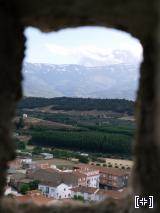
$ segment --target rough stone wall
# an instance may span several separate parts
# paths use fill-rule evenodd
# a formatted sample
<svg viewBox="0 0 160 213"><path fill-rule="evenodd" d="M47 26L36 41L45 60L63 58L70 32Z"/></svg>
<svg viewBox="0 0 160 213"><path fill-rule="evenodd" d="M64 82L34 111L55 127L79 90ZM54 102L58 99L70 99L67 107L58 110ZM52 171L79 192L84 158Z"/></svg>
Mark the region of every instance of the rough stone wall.
<svg viewBox="0 0 160 213"><path fill-rule="evenodd" d="M33 204L23 204L19 205L12 201L3 201L0 207L0 212L7 213L45 213L43 212L52 213L83 213L81 212L90 213L98 213L96 212L107 213L128 212L128 209L130 209L130 205L131 206L129 201L125 201L124 204L116 203L110 200L111 201L107 201L100 204L88 205L83 205L75 201L73 202L67 202L62 204L60 201L58 204L58 202L52 205L48 206L37 206Z"/></svg>
<svg viewBox="0 0 160 213"><path fill-rule="evenodd" d="M145 212L159 212L160 206L160 182L158 182L160 178L160 137L159 133L160 119L160 91L159 93L160 67L158 61L160 54L158 47L160 47L158 35L160 35L160 13L157 0L64 0L0 0L0 54L1 58L0 63L0 197L4 190L7 162L15 157L14 150L14 145L10 140L12 126L11 121L14 115L16 104L21 97L21 65L24 54L24 48L25 40L23 34L23 29L27 26L33 26L45 31L52 31L68 27L86 26L87 25L111 27L125 31L140 39L144 49L144 60L141 66L141 73L140 82L136 106L137 130L135 140L135 145L134 149L135 155L135 168L133 169L132 194L128 199L120 204L108 201L90 206L75 205L70 203L65 205L55 205L48 207L39 207L32 205L19 205L11 201L7 201L3 199L0 200L0 212L8 213L49 212L61 212L65 213L78 212L107 212L111 213L118 212L142 212L142 210L134 210L134 194L141 195L155 195L155 208L152 210L145 210Z"/></svg>
<svg viewBox="0 0 160 213"><path fill-rule="evenodd" d="M15 157L14 150L14 146L11 142L11 131L12 127L11 124L11 120L14 114L16 103L21 97L21 63L23 58L24 52L23 54L24 48L24 40L22 27L17 19L4 7L0 7L0 66L0 195L2 195L3 189L5 182L5 173L7 166L7 161L11 160Z"/></svg>

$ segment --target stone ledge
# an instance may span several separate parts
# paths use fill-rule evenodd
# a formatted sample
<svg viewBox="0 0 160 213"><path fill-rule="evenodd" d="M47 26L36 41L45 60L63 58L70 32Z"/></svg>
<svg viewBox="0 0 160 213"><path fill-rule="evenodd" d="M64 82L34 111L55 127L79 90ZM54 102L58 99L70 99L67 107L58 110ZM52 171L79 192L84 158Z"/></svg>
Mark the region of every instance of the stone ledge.
<svg viewBox="0 0 160 213"><path fill-rule="evenodd" d="M131 207L131 200L130 198L126 198L125 200L118 202L108 199L105 201L95 204L90 205L84 204L79 203L81 202L73 201L56 201L55 203L48 205L42 206L38 206L34 204L30 203L23 204L19 204L14 201L10 198L4 198L1 200L0 207L0 212L5 213L45 213L43 212L50 213L80 213L84 212L87 213L113 213L128 212Z"/></svg>

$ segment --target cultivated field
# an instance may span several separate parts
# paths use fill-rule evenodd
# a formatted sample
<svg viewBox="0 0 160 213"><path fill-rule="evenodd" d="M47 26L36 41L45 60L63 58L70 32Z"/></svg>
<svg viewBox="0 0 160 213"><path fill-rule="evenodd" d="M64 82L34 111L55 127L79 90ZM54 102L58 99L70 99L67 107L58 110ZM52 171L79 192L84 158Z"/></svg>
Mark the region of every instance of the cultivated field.
<svg viewBox="0 0 160 213"><path fill-rule="evenodd" d="M117 159L107 158L103 158L106 162L106 164L111 163L114 167L117 163L117 166L121 166L128 167L132 168L133 166L133 164L134 162L130 160L125 160Z"/></svg>
<svg viewBox="0 0 160 213"><path fill-rule="evenodd" d="M28 117L24 119L24 121L26 128L28 125L28 127L32 126L43 127L57 129L77 129L77 128L71 125L67 124L60 123L46 120L41 119L33 117ZM19 119L19 117L17 117L16 116L15 121L18 121Z"/></svg>
<svg viewBox="0 0 160 213"><path fill-rule="evenodd" d="M49 165L53 165L51 166L55 165L57 168L70 169L74 166L74 163L68 160L67 160L56 158L48 160L42 160L34 161L40 163L40 164L47 163Z"/></svg>

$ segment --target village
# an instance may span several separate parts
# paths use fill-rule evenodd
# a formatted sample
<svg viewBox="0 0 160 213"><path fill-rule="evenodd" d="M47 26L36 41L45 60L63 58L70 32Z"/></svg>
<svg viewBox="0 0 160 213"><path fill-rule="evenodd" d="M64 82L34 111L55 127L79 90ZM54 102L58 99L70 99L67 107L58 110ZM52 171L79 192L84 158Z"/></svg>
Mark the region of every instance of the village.
<svg viewBox="0 0 160 213"><path fill-rule="evenodd" d="M57 201L58 200L60 201L72 199L73 200L78 200L87 203L102 201L109 198L110 199L120 200L124 198L130 192L128 187L130 175L130 170L123 169L117 168L112 168L88 164L76 163L70 165L66 163L67 161L63 160L55 159L51 156L46 153L41 153L45 156L43 160L34 160L28 157L17 157L14 161L10 162L8 172L6 189L4 195L11 197L21 203L30 201L34 202L38 204L45 204ZM60 169L58 165L60 161L64 166Z"/></svg>
<svg viewBox="0 0 160 213"><path fill-rule="evenodd" d="M34 144L34 138L37 133L41 135L37 141L39 142L43 136L47 137L47 141L50 135L54 135L58 129L59 137L52 139L52 143L59 140L58 146L64 133L65 136L64 141L69 137L65 134L77 134L76 138L83 134L94 134L89 130L85 130L80 127L65 124L63 117L62 123L58 123L30 116L24 112L22 115L14 119L15 130L13 134L13 138L17 147L16 152L17 156L15 160L10 162L8 166L7 184L4 195L13 199L20 203L29 202L33 202L37 204L48 204L56 202L62 202L68 200L75 200L84 203L100 202L106 199L113 199L117 201L120 201L130 193L129 186L131 171L134 162L122 156L121 153L117 156L113 154L110 155L93 152L85 152L85 148L86 144L83 145L83 150L79 146L79 150L69 150L61 148L57 148L51 143L49 147L45 146L45 137L42 145ZM83 119L90 121L90 118L85 115ZM89 138L88 136L83 136L83 141ZM98 130L96 128L95 134L96 136ZM69 141L65 141L65 145L69 143ZM104 133L100 131L99 135ZM114 130L108 129L109 132ZM112 146L112 142L110 142L110 146ZM103 139L108 137L103 136ZM96 142L98 143L98 138Z"/></svg>

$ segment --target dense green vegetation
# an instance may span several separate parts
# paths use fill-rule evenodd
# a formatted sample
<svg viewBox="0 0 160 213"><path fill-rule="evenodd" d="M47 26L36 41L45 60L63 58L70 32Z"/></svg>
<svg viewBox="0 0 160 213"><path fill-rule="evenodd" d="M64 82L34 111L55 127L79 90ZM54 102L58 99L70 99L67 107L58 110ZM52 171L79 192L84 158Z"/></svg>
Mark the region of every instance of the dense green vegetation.
<svg viewBox="0 0 160 213"><path fill-rule="evenodd" d="M134 111L134 102L132 101L127 100L123 99L102 99L82 98L77 98L61 97L48 99L46 98L39 98L29 97L21 100L18 105L17 108L29 108L42 107L50 105L53 105L53 109L58 110L82 110L80 111L89 110L94 110L113 111L119 113L126 113L130 115L133 115Z"/></svg>
<svg viewBox="0 0 160 213"><path fill-rule="evenodd" d="M63 97L61 98L54 98L50 99L42 98L25 98L19 103L17 111L18 116L22 116L24 113L31 117L37 118L49 121L61 123L67 125L71 125L77 128L61 128L57 129L53 127L45 126L36 126L30 125L30 127L25 128L24 122L20 117L18 122L15 124L16 132L22 135L28 135L33 136L29 142L30 146L32 144L35 146L32 154L38 154L42 151L41 147L52 148L52 152L55 157L70 158L78 158L80 162L88 162L89 158L82 157L73 150L90 153L90 159L94 160L99 155L122 157L131 158L132 152L132 144L135 128L135 124L133 120L122 119L127 115L133 115L134 102L125 100L113 99L99 99L69 98ZM50 105L55 109L61 109L65 111L51 112L43 112L33 108L36 108ZM96 108L96 111L90 112L85 112ZM19 142L18 147L22 150L23 148ZM74 113L67 111L69 110L74 110ZM60 150L64 148L64 151Z"/></svg>
<svg viewBox="0 0 160 213"><path fill-rule="evenodd" d="M24 126L24 121L22 117L20 117L19 120L14 122L14 123L16 129L20 129L24 127L25 125Z"/></svg>
<svg viewBox="0 0 160 213"><path fill-rule="evenodd" d="M84 197L79 195L74 195L73 199L79 201L84 201Z"/></svg>
<svg viewBox="0 0 160 213"><path fill-rule="evenodd" d="M27 116L38 118L45 120L62 123L65 124L69 124L78 127L79 127L80 132L82 129L83 131L87 129L101 131L112 131L113 133L118 132L123 134L123 131L128 131L128 134L133 135L133 130L135 129L135 125L134 122L129 121L125 120L120 120L119 117L123 116L112 113L108 113L110 114L104 116L100 115L73 115L62 113L53 113L34 111L30 111L26 109L21 109L17 110L17 115L21 115L24 113L29 115Z"/></svg>
<svg viewBox="0 0 160 213"><path fill-rule="evenodd" d="M85 131L81 132L77 131L58 131L54 130L54 131L44 129L43 132L41 128L41 131L33 131L33 130L29 133L33 136L29 143L37 146L37 145L45 147L54 147L68 149L76 150L80 150L94 152L106 153L119 154L125 154L130 155L131 153L131 149L132 137L131 137L127 135L108 133L92 131Z"/></svg>
<svg viewBox="0 0 160 213"><path fill-rule="evenodd" d="M20 187L19 192L23 194L25 194L29 191L38 189L38 187L39 181L37 180L35 180L29 183L25 183L20 185Z"/></svg>
<svg viewBox="0 0 160 213"><path fill-rule="evenodd" d="M16 148L19 150L25 150L26 148L26 144L23 142L17 139L14 139L15 145L16 143Z"/></svg>

